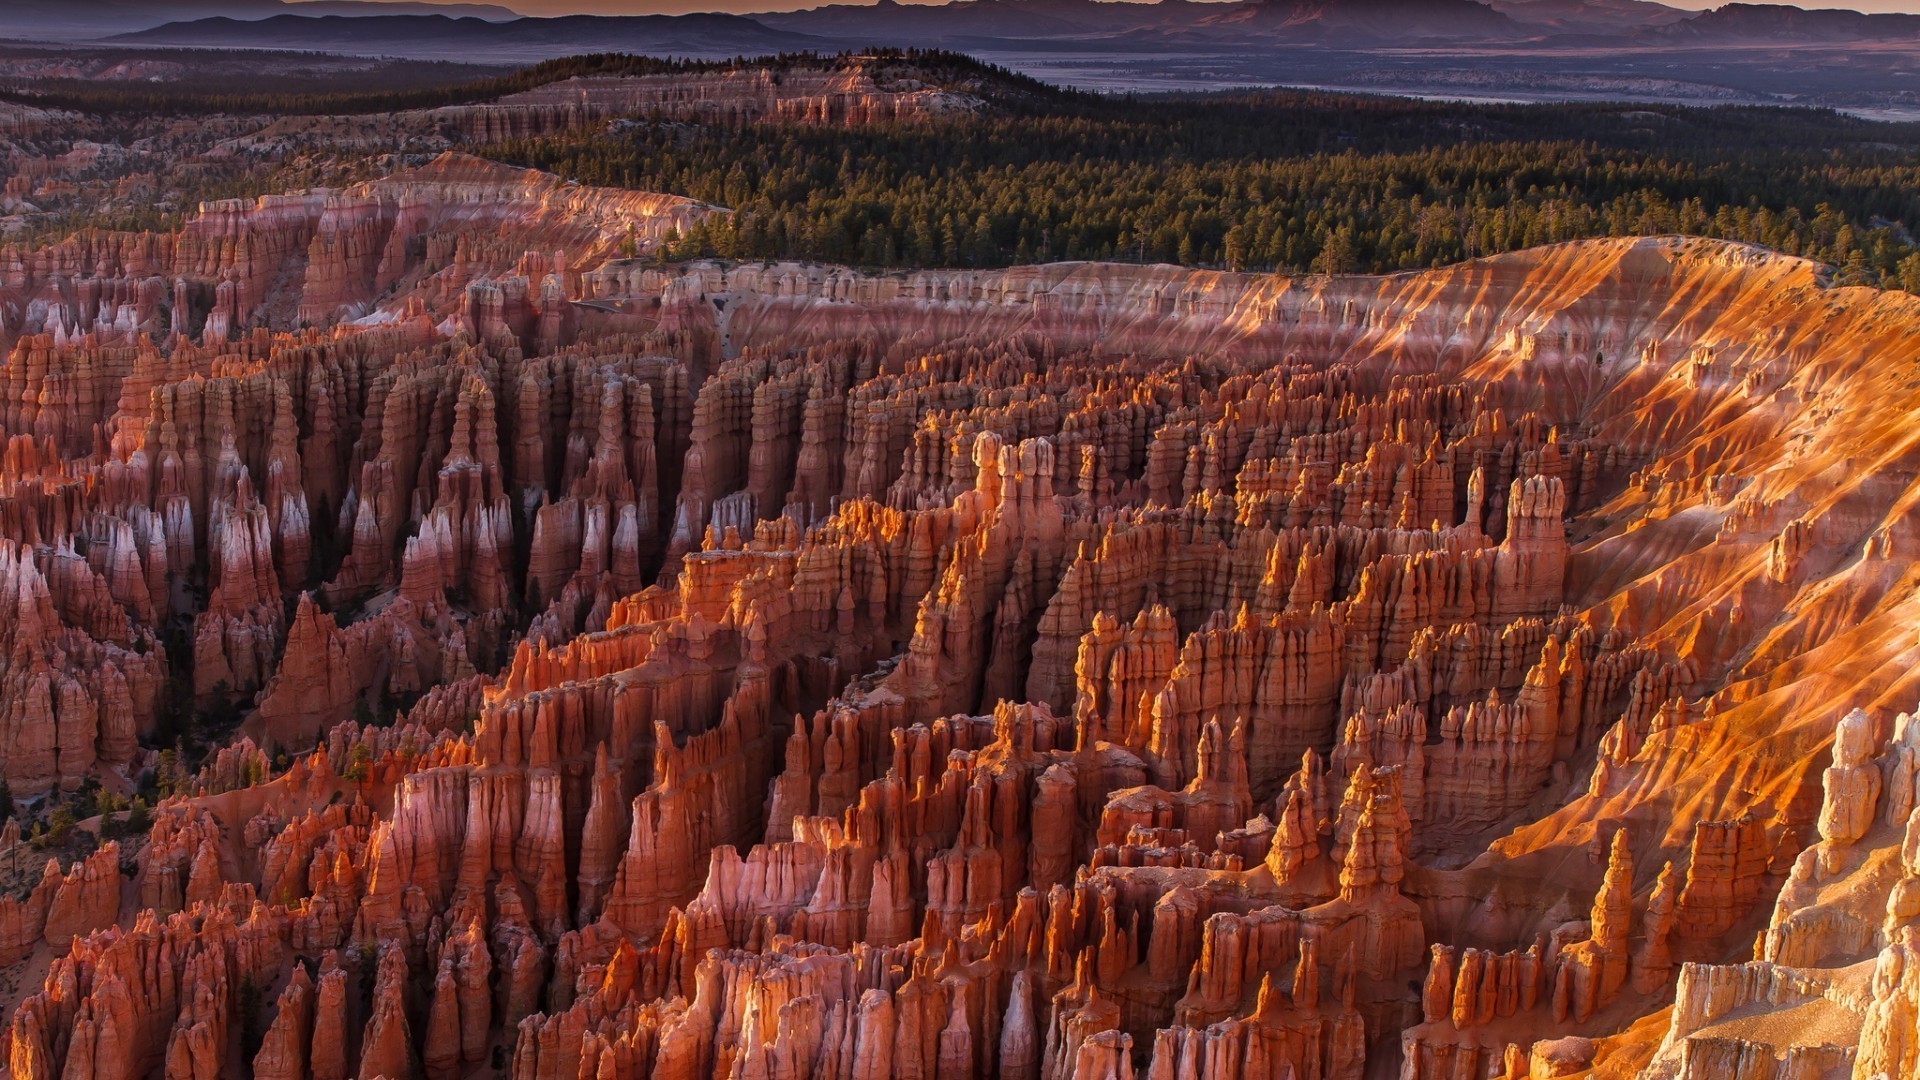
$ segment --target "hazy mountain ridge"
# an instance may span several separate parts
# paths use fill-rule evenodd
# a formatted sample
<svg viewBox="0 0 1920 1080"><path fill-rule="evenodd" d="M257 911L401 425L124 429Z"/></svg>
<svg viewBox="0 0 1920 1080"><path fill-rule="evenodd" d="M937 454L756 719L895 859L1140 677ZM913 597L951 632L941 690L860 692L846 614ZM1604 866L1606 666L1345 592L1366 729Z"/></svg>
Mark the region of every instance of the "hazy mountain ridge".
<svg viewBox="0 0 1920 1080"><path fill-rule="evenodd" d="M378 2L374 0L189 0L163 5L146 0L8 0L5 21L0 23L0 37L62 37L76 39L96 38L168 24L218 17L254 20L280 15L392 17L414 15L438 15L508 21L523 17L504 5L481 3Z"/></svg>
<svg viewBox="0 0 1920 1080"><path fill-rule="evenodd" d="M362 16L397 14L436 14L454 17L474 17L492 21L510 21L524 17L521 13L505 6L483 3L386 2L382 0L283 0L277 5L285 14L321 16L329 15Z"/></svg>
<svg viewBox="0 0 1920 1080"><path fill-rule="evenodd" d="M196 17L127 30L114 40L160 44L348 50L473 45L541 56L619 48L729 52L833 45L946 46L984 41L1103 44L1132 49L1189 47L1215 41L1367 47L1389 43L1456 40L1478 44L1552 40L1557 36L1684 43L1745 42L1812 44L1920 38L1920 15L1886 15L1837 10L1809 11L1784 5L1734 4L1695 14L1645 0L1285 0L1110 2L1099 0L960 0L947 4L828 5L802 11L730 14L516 17L505 8L472 4L440 11L430 4L387 5L358 0L202 0L183 9ZM99 17L137 7L123 0L96 0L81 7ZM72 16L71 5L29 0L28 26L35 7ZM109 17L90 19L97 26L112 24Z"/></svg>
<svg viewBox="0 0 1920 1080"><path fill-rule="evenodd" d="M127 0L86 0L57 8L52 0L28 0L28 11L67 19L64 31L16 18L15 33L134 46L283 50L507 65L609 51L694 59L877 47L934 48L968 52L1050 82L1109 91L1197 90L1269 85L1471 97L1499 101L1575 100L1818 105L1883 117L1920 115L1910 73L1920 61L1920 16L1805 10L1780 5L1735 4L1695 14L1647 0L1125 0L960 0L947 4L835 4L793 12L500 19L484 4L478 15L417 4L372 15L365 0L316 0L318 8L267 0L195 0L172 9L196 16L156 26L115 24L113 17L156 14Z"/></svg>
<svg viewBox="0 0 1920 1080"><path fill-rule="evenodd" d="M1669 25L1695 17L1697 13L1646 0L1488 0L1491 7L1523 25L1569 33L1602 33Z"/></svg>
<svg viewBox="0 0 1920 1080"><path fill-rule="evenodd" d="M1821 42L1885 40L1920 38L1920 15L1864 12L1837 9L1809 10L1788 5L1732 3L1657 29L1654 36L1672 39L1751 40Z"/></svg>
<svg viewBox="0 0 1920 1080"><path fill-rule="evenodd" d="M1294 38L1372 41L1465 38L1480 40L1523 36L1526 32L1510 17L1477 0L1253 0L1249 3L1229 5L1229 10L1206 16L1199 24L1202 28Z"/></svg>
<svg viewBox="0 0 1920 1080"><path fill-rule="evenodd" d="M502 60L514 60L530 51L556 56L577 53L616 51L652 54L731 56L742 52L797 51L827 45L824 39L773 29L746 17L716 13L684 15L572 16L557 18L519 18L501 23L473 17L453 18L438 14L313 17L286 13L255 20L223 16L161 26L112 38L119 42L239 48L311 48L336 51L404 54L424 42L440 50L474 50L476 58L498 51Z"/></svg>

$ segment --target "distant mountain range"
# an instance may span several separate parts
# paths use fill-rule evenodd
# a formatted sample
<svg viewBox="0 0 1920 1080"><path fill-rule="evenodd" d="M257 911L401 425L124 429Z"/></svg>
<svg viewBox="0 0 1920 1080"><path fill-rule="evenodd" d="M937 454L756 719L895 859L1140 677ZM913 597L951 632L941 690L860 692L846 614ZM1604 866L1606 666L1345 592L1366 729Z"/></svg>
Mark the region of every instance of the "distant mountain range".
<svg viewBox="0 0 1920 1080"><path fill-rule="evenodd" d="M936 5L881 1L872 5L833 5L798 11L753 14L749 17L771 28L816 36L896 45L953 44L980 38L1174 43L1205 40L1352 43L1462 39L1480 42L1537 41L1576 35L1714 41L1828 42L1854 40L1901 40L1920 35L1920 15L1870 14L1844 10L1809 10L1783 5L1736 3L1699 13L1647 0L1243 0L1236 2L1069 0L962 0Z"/></svg>
<svg viewBox="0 0 1920 1080"><path fill-rule="evenodd" d="M1670 40L1722 42L1744 42L1795 41L1807 43L1920 39L1920 14L1871 14L1839 9L1804 9L1784 5L1733 3L1660 28L1659 37Z"/></svg>
<svg viewBox="0 0 1920 1080"><path fill-rule="evenodd" d="M308 49L331 52L512 62L582 53L621 52L652 55L714 57L800 51L829 47L827 40L779 30L741 16L721 14L517 18L507 21L428 14L363 16L279 14L257 20L222 16L171 24L110 38L111 42L234 48Z"/></svg>
<svg viewBox="0 0 1920 1080"><path fill-rule="evenodd" d="M885 0L875 5L834 5L800 11L756 14L751 18L772 28L834 39L896 45L962 45L974 41L1105 42L1136 47L1277 38L1293 41L1367 41L1524 36L1519 24L1509 16L1478 0L1247 0L1231 3L1160 0L1156 2L1111 2L1107 0L958 0L942 5L903 4Z"/></svg>
<svg viewBox="0 0 1920 1080"><path fill-rule="evenodd" d="M1574 34L1610 34L1634 31L1668 25L1696 17L1697 13L1646 0L1487 0L1490 6L1535 32L1554 32Z"/></svg>
<svg viewBox="0 0 1920 1080"><path fill-rule="evenodd" d="M941 5L900 4L838 5L746 16L715 14L530 18L496 5L377 4L368 0L194 0L172 8L196 17L145 27L155 8L138 0L10 0L21 7L9 21L21 32L137 43L445 56L506 62L592 51L627 51L694 56L866 46L1109 48L1131 51L1268 45L1367 48L1390 44L1527 42L1549 46L1598 39L1650 45L1792 44L1920 39L1920 17L1739 3L1696 14L1646 0L1251 0L1206 3L1189 0L961 0Z"/></svg>
<svg viewBox="0 0 1920 1080"><path fill-rule="evenodd" d="M1477 0L1256 0L1248 3L1234 3L1200 20L1189 33L1210 37L1224 35L1341 42L1439 41L1464 38L1478 41L1527 36L1516 20Z"/></svg>
<svg viewBox="0 0 1920 1080"><path fill-rule="evenodd" d="M258 5L273 14L322 16L442 15L455 18L472 17L501 22L524 18L519 12L505 6L483 3L389 2L372 0L268 0Z"/></svg>
<svg viewBox="0 0 1920 1080"><path fill-rule="evenodd" d="M9 38L81 40L152 28L169 23L220 17L252 20L281 15L390 17L412 15L480 18L499 22L522 18L509 7L486 3L376 2L372 0L179 0L160 4L150 0L4 0L0 17L0 39Z"/></svg>
<svg viewBox="0 0 1920 1080"><path fill-rule="evenodd" d="M833 4L790 13L521 17L506 4L386 3L358 0L0 0L0 36L89 43L116 48L187 47L300 51L501 66L585 53L616 52L708 59L810 51L824 53L890 46L960 51L1047 81L1105 91L1199 90L1272 85L1511 102L1589 100L1831 107L1881 119L1920 119L1920 16L1737 3L1698 13L1647 0L960 0L944 4Z"/></svg>

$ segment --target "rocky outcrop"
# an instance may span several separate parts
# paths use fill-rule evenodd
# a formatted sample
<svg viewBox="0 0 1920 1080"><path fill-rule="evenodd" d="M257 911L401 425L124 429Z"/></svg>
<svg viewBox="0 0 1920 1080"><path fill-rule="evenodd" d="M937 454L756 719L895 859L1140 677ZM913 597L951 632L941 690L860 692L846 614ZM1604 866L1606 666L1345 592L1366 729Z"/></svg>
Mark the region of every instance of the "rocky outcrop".
<svg viewBox="0 0 1920 1080"><path fill-rule="evenodd" d="M352 189L211 205L177 236L71 239L0 265L11 290L77 300L40 304L0 376L7 484L0 494L1 771L22 797L132 767L173 686L242 728L159 808L125 893L113 844L0 905L0 955L63 951L12 1017L13 1076L220 1076L250 1057L257 1076L730 1076L1295 1077L1565 1075L1629 1050L1658 1076L1908 1068L1920 735L1883 705L1907 693L1904 474L1881 440L1907 420L1913 300L1824 289L1807 264L1732 247L1652 239L1564 246L1392 279L1302 279L1087 264L877 275L820 266L675 264L618 256L712 210L449 158ZM693 116L813 93L660 100ZM1819 1045L1767 1038L1742 1018L1798 1009L1780 1030L1820 1032ZM829 95L815 120L868 115Z"/></svg>
<svg viewBox="0 0 1920 1080"><path fill-rule="evenodd" d="M43 937L57 955L64 954L75 938L114 924L118 916L121 898L120 852L118 844L110 842L93 855L74 863L54 891L46 910ZM48 865L48 877L52 877L58 868L51 860Z"/></svg>
<svg viewBox="0 0 1920 1080"><path fill-rule="evenodd" d="M597 124L618 117L648 115L683 121L848 125L927 120L982 111L986 104L979 96L888 71L888 61L877 57L843 57L771 68L746 65L712 73L578 77L479 104L441 108L429 114L435 122L453 125L467 141L486 142Z"/></svg>

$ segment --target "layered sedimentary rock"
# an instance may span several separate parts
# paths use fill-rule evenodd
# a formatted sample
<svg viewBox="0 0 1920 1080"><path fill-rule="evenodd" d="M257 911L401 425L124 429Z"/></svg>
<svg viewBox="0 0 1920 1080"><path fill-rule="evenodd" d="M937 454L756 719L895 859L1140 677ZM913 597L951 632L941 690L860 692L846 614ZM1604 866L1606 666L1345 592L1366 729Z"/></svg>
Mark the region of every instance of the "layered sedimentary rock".
<svg viewBox="0 0 1920 1080"><path fill-rule="evenodd" d="M219 149L279 155L290 146L313 141L383 153L400 144L424 153L583 128L604 128L616 133L636 122L834 126L912 124L989 113L1024 94L969 65L945 68L930 58L845 53L836 55L794 54L768 60L738 60L725 67L670 70L575 76L478 102L388 113L242 117ZM20 109L17 122L23 135L70 118L40 110ZM10 134L11 113L0 111L0 139Z"/></svg>
<svg viewBox="0 0 1920 1080"><path fill-rule="evenodd" d="M449 153L419 167L349 187L204 203L176 234L83 233L36 250L0 246L0 290L21 302L17 316L0 320L0 345L13 350L8 407L0 410L9 433L70 440L90 438L88 425L103 422L154 341L186 335L217 351L256 328L322 327L372 316L378 322L425 312L462 321L477 338L510 334L548 349L571 340L570 300L578 295L578 270L615 256L643 253L672 232L683 232L714 208L680 197L579 188L549 175ZM82 350L88 359L47 367L47 350L57 345Z"/></svg>
<svg viewBox="0 0 1920 1080"><path fill-rule="evenodd" d="M618 256L625 236L705 210L446 159L381 183L209 208L181 235L65 240L0 267L35 290L84 256L183 288L125 294L128 317L46 303L5 366L4 545L6 778L22 794L128 768L170 698L242 718L240 731L161 805L138 855L106 847L0 904L0 954L61 953L11 1019L14 1077L257 1076L673 1076L1318 1078L1566 1075L1592 1066L1690 1076L1904 1075L1920 965L1920 739L1911 666L1911 468L1883 442L1913 407L1914 299L1828 287L1810 264L1725 245L1653 240L1566 245L1395 279L1296 279L1094 264L880 275L804 266L648 265Z"/></svg>
<svg viewBox="0 0 1920 1080"><path fill-rule="evenodd" d="M920 120L982 111L985 100L961 86L935 85L880 58L851 56L794 64L783 70L749 64L713 72L571 78L481 104L440 108L428 114L435 123L450 125L466 140L482 142L605 123L619 117L647 116L679 121L851 125Z"/></svg>

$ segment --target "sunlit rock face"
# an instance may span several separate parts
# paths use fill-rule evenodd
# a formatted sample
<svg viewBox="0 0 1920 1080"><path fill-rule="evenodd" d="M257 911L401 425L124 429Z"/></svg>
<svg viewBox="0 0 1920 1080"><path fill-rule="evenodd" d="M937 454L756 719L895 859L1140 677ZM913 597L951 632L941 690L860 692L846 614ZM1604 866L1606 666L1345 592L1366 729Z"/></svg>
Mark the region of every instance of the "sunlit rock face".
<svg viewBox="0 0 1920 1080"><path fill-rule="evenodd" d="M21 797L144 769L171 709L245 717L142 838L45 872L0 906L0 959L44 964L11 1013L13 1077L705 1077L1334 1078L1434 1076L1912 1076L1920 992L1920 740L1913 661L1918 300L1829 286L1813 265L1736 246L1679 240L1591 241L1392 278L1283 278L1093 264L877 275L804 265L661 265L640 252L715 207L587 188L453 157L357 188L208 206L177 235L104 234L4 252L0 283L15 298L0 396L0 772Z"/></svg>
<svg viewBox="0 0 1920 1080"><path fill-rule="evenodd" d="M395 118L400 124L419 116L455 130L465 140L477 142L542 134L639 115L705 123L765 123L854 126L962 115L986 109L985 100L961 87L943 87L888 71L885 63L858 57L846 57L814 64L801 61L781 70L750 64L709 72L570 78L480 104L444 107Z"/></svg>
<svg viewBox="0 0 1920 1080"><path fill-rule="evenodd" d="M631 124L640 119L678 124L852 127L919 123L991 113L1021 96L994 77L960 71L934 72L910 60L851 53L813 57L792 54L775 61L738 60L726 67L663 72L574 76L480 102L359 115L293 115L258 118L226 142L227 149L272 152L314 141L378 153L390 150L399 140L414 148L438 149ZM59 119L41 110L0 103L0 139L49 127Z"/></svg>

